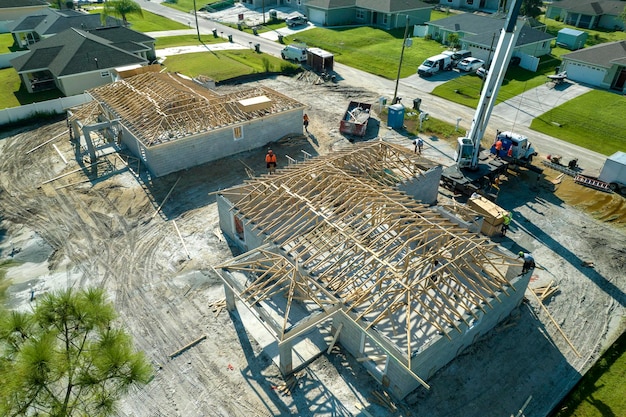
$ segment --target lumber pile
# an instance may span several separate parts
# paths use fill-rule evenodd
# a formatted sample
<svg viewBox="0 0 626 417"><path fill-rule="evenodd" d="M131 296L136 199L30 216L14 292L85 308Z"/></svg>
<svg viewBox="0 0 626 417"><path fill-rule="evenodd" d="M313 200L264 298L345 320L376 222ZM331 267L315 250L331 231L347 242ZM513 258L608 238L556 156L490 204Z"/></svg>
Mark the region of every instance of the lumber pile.
<svg viewBox="0 0 626 417"><path fill-rule="evenodd" d="M289 375L283 382L282 380L278 385L271 387L282 396L290 396L291 394L298 385L298 380L303 374L303 372L300 372Z"/></svg>
<svg viewBox="0 0 626 417"><path fill-rule="evenodd" d="M542 303L544 301L558 291L559 287L558 285L554 285L554 280L553 280L547 285L534 288L532 290Z"/></svg>
<svg viewBox="0 0 626 417"><path fill-rule="evenodd" d="M395 413L398 409L396 405L390 395L385 391L381 391L373 390L372 393L373 397L369 398L370 401L386 408L391 412Z"/></svg>
<svg viewBox="0 0 626 417"><path fill-rule="evenodd" d="M215 314L216 318L226 306L226 302L225 299L221 299L210 303L208 305L211 310Z"/></svg>

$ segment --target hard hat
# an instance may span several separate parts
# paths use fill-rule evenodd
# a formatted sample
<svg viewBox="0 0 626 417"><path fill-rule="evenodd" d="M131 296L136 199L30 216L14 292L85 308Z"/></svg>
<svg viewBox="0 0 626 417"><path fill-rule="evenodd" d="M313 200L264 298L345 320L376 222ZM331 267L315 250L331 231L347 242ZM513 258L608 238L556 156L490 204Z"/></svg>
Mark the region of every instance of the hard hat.
<svg viewBox="0 0 626 417"><path fill-rule="evenodd" d="M524 254L521 250L518 255L519 257L523 257L524 255Z"/></svg>

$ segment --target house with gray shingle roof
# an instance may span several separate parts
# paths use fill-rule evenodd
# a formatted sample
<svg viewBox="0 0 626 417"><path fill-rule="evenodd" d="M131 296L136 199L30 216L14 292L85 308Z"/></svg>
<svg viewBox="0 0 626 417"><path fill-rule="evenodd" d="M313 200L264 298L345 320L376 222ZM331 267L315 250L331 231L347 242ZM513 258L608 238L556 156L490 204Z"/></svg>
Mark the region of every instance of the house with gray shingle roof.
<svg viewBox="0 0 626 417"><path fill-rule="evenodd" d="M102 27L118 26L122 26L122 21L113 17L107 16L103 25L100 14L88 14L72 10L60 10L48 8L21 18L13 22L9 27L15 41L21 47L26 48L35 43L70 28L77 28L83 30L89 30Z"/></svg>
<svg viewBox="0 0 626 417"><path fill-rule="evenodd" d="M462 49L470 50L473 56L488 62L493 55L502 29L505 21L502 17L478 15L468 13L464 13L433 21L427 22L429 35L446 45L449 35L453 33L459 36ZM530 27L524 19L518 19L518 23L523 25L512 55L522 58L522 65L524 65L525 57L531 57L528 61L538 61L532 57L536 58L551 53L551 43L556 37L540 30ZM526 65L525 67L532 69L533 65Z"/></svg>
<svg viewBox="0 0 626 417"><path fill-rule="evenodd" d="M430 19L430 12L434 6L419 0L243 0L242 3L248 3L257 8L263 7L267 8L278 4L291 7L306 15L309 20L317 25L322 26L367 25L377 27L387 30L405 26L408 15L410 25L422 24Z"/></svg>
<svg viewBox="0 0 626 417"><path fill-rule="evenodd" d="M88 89L110 83L113 79L113 69L135 65L142 66L149 64L148 56L154 56L154 39L124 27L97 29L89 31L72 28L32 45L28 53L12 60L11 63L30 92L57 88L67 96L79 94ZM149 51L145 44L136 41L145 38L149 39L153 48Z"/></svg>
<svg viewBox="0 0 626 417"><path fill-rule="evenodd" d="M588 29L603 28L611 30L624 30L625 26L625 22L618 17L624 10L626 5L623 1L615 0L562 0L549 3L546 10L546 17L554 19L558 18L562 21L569 25Z"/></svg>
<svg viewBox="0 0 626 417"><path fill-rule="evenodd" d="M14 21L23 17L39 11L48 8L49 4L43 0L0 0L0 33L4 33L9 32L8 25Z"/></svg>
<svg viewBox="0 0 626 417"><path fill-rule="evenodd" d="M579 82L602 88L614 90L622 93L626 92L626 40L600 44L563 55L561 69L567 71L567 75L568 79Z"/></svg>

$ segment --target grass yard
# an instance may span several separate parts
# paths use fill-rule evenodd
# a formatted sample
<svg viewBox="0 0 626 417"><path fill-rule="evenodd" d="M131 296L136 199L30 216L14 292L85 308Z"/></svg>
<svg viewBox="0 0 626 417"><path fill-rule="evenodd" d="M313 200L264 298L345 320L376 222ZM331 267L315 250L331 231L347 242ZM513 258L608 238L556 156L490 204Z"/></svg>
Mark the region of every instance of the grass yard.
<svg viewBox="0 0 626 417"><path fill-rule="evenodd" d="M169 7L185 12L189 12L194 10L194 0L165 0L162 4ZM196 0L196 8L199 9L204 6L209 4L220 3L222 0Z"/></svg>
<svg viewBox="0 0 626 417"><path fill-rule="evenodd" d="M185 46L198 45L202 44L199 42L196 34L192 35L185 35L165 37L161 37L155 38L156 40L155 49L160 49L179 46ZM202 43L207 44L223 43L226 41L222 38L216 38L212 35L201 35Z"/></svg>
<svg viewBox="0 0 626 417"><path fill-rule="evenodd" d="M580 146L606 155L610 155L617 151L626 149L626 137L624 133L624 115L626 115L626 97L605 91L595 90L573 99L534 119L530 127L535 130Z"/></svg>
<svg viewBox="0 0 626 417"><path fill-rule="evenodd" d="M127 19L130 24L130 28L136 31L143 32L189 29L190 27L142 9L143 18L142 16L132 15L127 16ZM102 6L95 6L88 9L90 14L102 13Z"/></svg>
<svg viewBox="0 0 626 417"><path fill-rule="evenodd" d="M547 74L553 74L556 66L560 65L561 61L557 58L553 56L544 56L541 59L537 72L532 72L519 67L510 67L507 72L497 98L497 103L510 99L522 93L527 90L537 87L545 83ZM451 101L474 108L478 105L483 80L474 74L458 77L443 84L435 88L432 93L433 94Z"/></svg>
<svg viewBox="0 0 626 417"><path fill-rule="evenodd" d="M11 49L14 43L14 40L11 34L12 33L2 33L4 34L0 34L0 54L12 52Z"/></svg>
<svg viewBox="0 0 626 417"><path fill-rule="evenodd" d="M191 77L194 77L202 74L216 81L221 81L239 76L257 73L267 72L296 70L299 67L281 59L264 54L260 54L250 50L234 50L230 51L222 51L215 53L207 52L187 54L168 57L164 63L168 71L172 72L176 71Z"/></svg>
<svg viewBox="0 0 626 417"><path fill-rule="evenodd" d="M626 362L626 332L618 340L584 376L559 406L559 410L552 417L595 417L624 416L626 411Z"/></svg>
<svg viewBox="0 0 626 417"><path fill-rule="evenodd" d="M547 28L547 33L557 36L559 30L566 28L588 32L589 36L585 44L586 47L592 46L601 43L611 42L626 39L626 32L620 31L610 31L602 28L594 29L587 29L579 28L545 17L545 14L538 17L539 21L546 24Z"/></svg>
<svg viewBox="0 0 626 417"><path fill-rule="evenodd" d="M13 68L8 68L4 69L0 69L0 109L15 107L22 105L49 100L56 98L63 97L62 93L57 89L33 94L28 93L26 89L22 84L19 76Z"/></svg>
<svg viewBox="0 0 626 417"><path fill-rule="evenodd" d="M388 32L379 29L368 27L357 27L353 28L340 28L336 29L318 28L298 33L294 36L285 38L285 43L303 42L310 46L318 47L333 53L337 62L374 74L390 79L396 79L401 52L404 29L398 29ZM428 57L439 53L445 50L444 46L435 41L412 37L413 45L405 48L401 77L406 77L415 73L419 65Z"/></svg>

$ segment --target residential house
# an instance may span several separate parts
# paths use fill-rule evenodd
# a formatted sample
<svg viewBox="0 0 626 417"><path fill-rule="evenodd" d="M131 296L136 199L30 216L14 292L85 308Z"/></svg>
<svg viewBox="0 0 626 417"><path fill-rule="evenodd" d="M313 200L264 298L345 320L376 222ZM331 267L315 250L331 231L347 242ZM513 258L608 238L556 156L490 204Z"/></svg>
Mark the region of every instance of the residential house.
<svg viewBox="0 0 626 417"><path fill-rule="evenodd" d="M439 0L440 6L455 9L459 9L475 11L481 11L491 13L507 11L506 4L509 0Z"/></svg>
<svg viewBox="0 0 626 417"><path fill-rule="evenodd" d="M434 39L438 40L444 44L448 44L448 37L453 33L459 36L461 49L470 50L474 57L490 62L504 24L504 18L464 13L433 21L427 22L428 32ZM556 37L540 30L532 28L522 19L518 19L518 23L523 25L512 55L522 58L522 65L526 68L534 70L539 57L550 53L552 40L556 39Z"/></svg>
<svg viewBox="0 0 626 417"><path fill-rule="evenodd" d="M147 65L154 54L154 39L125 27L112 27L110 28L100 28L87 31L75 28L68 29L52 37L44 39L30 46L30 51L10 62L23 80L29 92L57 88L67 96L82 93L86 90L112 82L112 71L116 68L134 65L139 66Z"/></svg>
<svg viewBox="0 0 626 417"><path fill-rule="evenodd" d="M379 27L386 30L405 27L407 16L411 25L422 24L430 19L430 12L433 6L420 0L279 0L281 5L289 6L306 15L309 20L319 26L368 25ZM246 0L242 2L251 4L255 7L270 7L278 2L267 0Z"/></svg>
<svg viewBox="0 0 626 417"><path fill-rule="evenodd" d="M49 4L43 0L0 0L0 33L5 33L9 32L8 25L14 21L23 17L48 8Z"/></svg>
<svg viewBox="0 0 626 417"><path fill-rule="evenodd" d="M602 88L611 89L622 93L626 92L626 40L607 43L600 44L563 55L561 69L567 71L567 77L571 80L592 85Z"/></svg>
<svg viewBox="0 0 626 417"><path fill-rule="evenodd" d="M558 18L562 21L569 25L588 29L603 28L611 30L624 30L625 26L625 22L618 17L625 9L626 5L623 1L613 0L563 0L553 2L548 5L546 11L546 17L554 19Z"/></svg>
<svg viewBox="0 0 626 417"><path fill-rule="evenodd" d="M223 158L230 155L264 146L287 135L300 134L305 106L298 101L266 87L259 86L233 91L222 92L209 89L180 74L153 72L147 72L87 91L95 100L79 108L71 109L69 116L72 134L88 149L91 160L95 160L104 149L110 146L112 141L122 144L139 159L152 175L157 177Z"/></svg>
<svg viewBox="0 0 626 417"><path fill-rule="evenodd" d="M108 16L103 24L100 14L88 14L72 10L60 10L48 8L18 19L10 25L10 30L17 45L26 48L30 45L70 28L76 28L84 30L89 30L105 26L122 26L122 21L112 17Z"/></svg>

